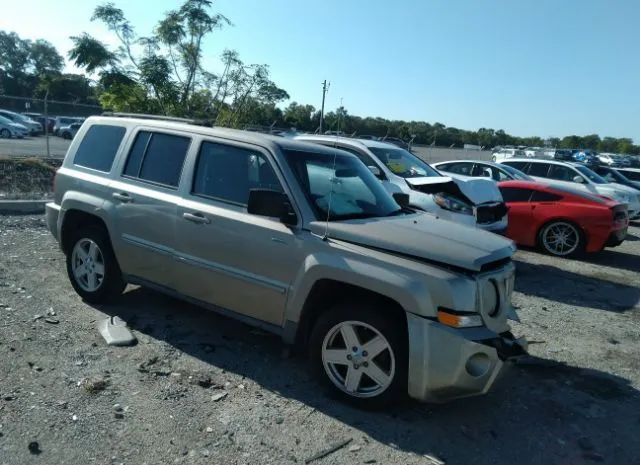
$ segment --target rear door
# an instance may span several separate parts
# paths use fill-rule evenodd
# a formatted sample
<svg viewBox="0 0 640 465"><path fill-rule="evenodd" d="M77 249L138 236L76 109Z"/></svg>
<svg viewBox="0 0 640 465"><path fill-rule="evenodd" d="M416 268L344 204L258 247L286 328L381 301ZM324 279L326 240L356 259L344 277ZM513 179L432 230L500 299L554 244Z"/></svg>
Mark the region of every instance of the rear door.
<svg viewBox="0 0 640 465"><path fill-rule="evenodd" d="M178 189L184 162L191 143L191 138L182 133L151 129L141 129L134 136L133 142L126 158L124 156L119 167L119 173L109 185L114 221L114 247L123 272L165 287L175 288L173 268L175 248L175 219L179 200Z"/></svg>
<svg viewBox="0 0 640 465"><path fill-rule="evenodd" d="M286 192L284 180L278 173L270 153L253 145L205 139L201 144L188 178L181 203L176 213L178 272L178 290L187 296L272 324L281 325L289 286L302 264L304 251L299 228L285 225L279 219L255 215L247 213L247 205L250 189L257 188Z"/></svg>

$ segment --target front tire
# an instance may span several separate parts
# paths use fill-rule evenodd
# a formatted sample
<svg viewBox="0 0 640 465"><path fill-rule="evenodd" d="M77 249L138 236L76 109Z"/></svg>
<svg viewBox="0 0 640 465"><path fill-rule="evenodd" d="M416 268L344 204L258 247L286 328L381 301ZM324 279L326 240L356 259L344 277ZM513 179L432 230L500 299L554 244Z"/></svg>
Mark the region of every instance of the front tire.
<svg viewBox="0 0 640 465"><path fill-rule="evenodd" d="M103 303L113 300L121 295L126 285L109 240L108 234L101 227L91 226L74 232L67 252L66 261L68 276L74 289L85 301L93 303Z"/></svg>
<svg viewBox="0 0 640 465"><path fill-rule="evenodd" d="M1 130L0 131L0 138L7 138L7 139L11 138L11 133L8 129L4 128Z"/></svg>
<svg viewBox="0 0 640 465"><path fill-rule="evenodd" d="M538 237L538 244L540 249L546 253L552 255L559 257L574 257L583 253L585 248L586 242L584 234L578 226L570 221L562 220L557 220L545 224L540 230Z"/></svg>
<svg viewBox="0 0 640 465"><path fill-rule="evenodd" d="M314 370L321 382L340 398L361 408L375 409L395 403L405 398L407 391L408 363L408 350L406 324L389 314L385 314L386 309L378 307L374 304L341 303L319 316L310 336L310 354Z"/></svg>

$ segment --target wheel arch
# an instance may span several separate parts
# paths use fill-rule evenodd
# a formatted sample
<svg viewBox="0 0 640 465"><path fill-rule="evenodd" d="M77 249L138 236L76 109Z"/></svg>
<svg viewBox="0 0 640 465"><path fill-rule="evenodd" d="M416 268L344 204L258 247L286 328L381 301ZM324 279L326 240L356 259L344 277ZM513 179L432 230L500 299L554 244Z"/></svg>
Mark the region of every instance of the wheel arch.
<svg viewBox="0 0 640 465"><path fill-rule="evenodd" d="M541 245L541 234L544 228L550 224L557 222L566 222L571 224L576 227L578 231L581 235L584 241L581 248L585 249L589 240L589 236L586 231L575 219L562 216L557 216L559 217L548 218L541 224L537 230L535 235L536 245Z"/></svg>
<svg viewBox="0 0 640 465"><path fill-rule="evenodd" d="M60 232L60 244L63 251L66 255L70 251L71 243L73 236L73 232L86 227L94 226L103 229L109 238L110 238L107 226L103 219L96 215L83 210L73 208L66 211L62 220Z"/></svg>
<svg viewBox="0 0 640 465"><path fill-rule="evenodd" d="M302 308L295 332L289 336L292 343L299 348L306 347L312 330L319 316L339 303L353 301L359 304L366 302L382 309L406 326L407 322L405 310L399 302L388 296L364 287L328 278L324 278L316 281L309 292Z"/></svg>

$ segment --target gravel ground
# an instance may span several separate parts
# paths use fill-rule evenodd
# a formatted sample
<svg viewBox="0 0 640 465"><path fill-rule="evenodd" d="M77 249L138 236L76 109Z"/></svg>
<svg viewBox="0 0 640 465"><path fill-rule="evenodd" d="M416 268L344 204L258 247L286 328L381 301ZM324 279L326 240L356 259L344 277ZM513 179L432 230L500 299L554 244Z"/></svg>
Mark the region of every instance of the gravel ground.
<svg viewBox="0 0 640 465"><path fill-rule="evenodd" d="M131 287L117 306L93 307L82 302L73 291L65 275L64 259L40 216L0 216L0 464L8 464L300 464L336 446L345 445L311 464L476 464L640 464L640 303L640 227L631 227L629 239L621 246L580 261L554 259L529 250L516 253L518 275L514 300L522 320L513 330L531 339L531 357L510 368L488 395L440 405L410 404L376 413L355 410L328 397L309 376L304 358L289 357L278 338L146 289ZM130 322L140 343L126 348L107 347L95 329L97 321L115 313Z"/></svg>

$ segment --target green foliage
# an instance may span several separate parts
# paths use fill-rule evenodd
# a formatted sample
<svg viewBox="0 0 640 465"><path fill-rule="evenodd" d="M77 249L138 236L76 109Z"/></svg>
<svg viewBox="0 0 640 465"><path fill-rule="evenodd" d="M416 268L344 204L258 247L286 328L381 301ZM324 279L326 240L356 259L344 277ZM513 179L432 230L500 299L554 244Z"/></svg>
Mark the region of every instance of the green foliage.
<svg viewBox="0 0 640 465"><path fill-rule="evenodd" d="M69 59L72 60L77 67L85 69L89 73L112 66L118 61L116 55L110 52L103 43L85 33L78 36L74 36L70 37L73 43L73 47L68 54Z"/></svg>

